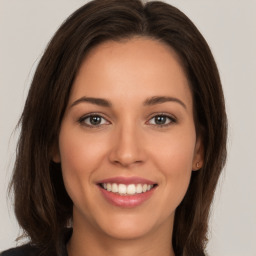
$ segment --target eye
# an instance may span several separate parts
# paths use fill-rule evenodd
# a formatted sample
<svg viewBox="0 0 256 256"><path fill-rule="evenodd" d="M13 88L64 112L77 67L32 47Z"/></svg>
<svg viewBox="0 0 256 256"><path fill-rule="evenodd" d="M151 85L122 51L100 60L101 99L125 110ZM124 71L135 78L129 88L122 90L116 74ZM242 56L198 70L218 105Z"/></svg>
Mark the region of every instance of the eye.
<svg viewBox="0 0 256 256"><path fill-rule="evenodd" d="M91 115L84 116L79 119L79 122L80 124L88 126L92 128L97 127L103 125L109 124L109 123L105 118L100 115L96 114L89 114Z"/></svg>
<svg viewBox="0 0 256 256"><path fill-rule="evenodd" d="M171 123L175 123L176 121L176 119L170 116L163 114L158 114L160 115L156 115L149 120L149 124L159 126L167 126L171 124Z"/></svg>

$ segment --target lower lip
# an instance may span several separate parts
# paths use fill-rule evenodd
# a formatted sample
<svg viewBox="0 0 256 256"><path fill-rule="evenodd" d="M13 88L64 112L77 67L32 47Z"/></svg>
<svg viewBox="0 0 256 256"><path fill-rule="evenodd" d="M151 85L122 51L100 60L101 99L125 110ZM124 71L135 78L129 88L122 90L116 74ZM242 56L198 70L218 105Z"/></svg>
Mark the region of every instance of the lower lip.
<svg viewBox="0 0 256 256"><path fill-rule="evenodd" d="M104 189L100 186L99 185L100 190L107 201L113 205L120 207L127 208L132 208L138 206L142 204L149 199L153 194L155 190L155 187L148 191L143 193L132 195L126 195L122 196L117 193L110 192Z"/></svg>

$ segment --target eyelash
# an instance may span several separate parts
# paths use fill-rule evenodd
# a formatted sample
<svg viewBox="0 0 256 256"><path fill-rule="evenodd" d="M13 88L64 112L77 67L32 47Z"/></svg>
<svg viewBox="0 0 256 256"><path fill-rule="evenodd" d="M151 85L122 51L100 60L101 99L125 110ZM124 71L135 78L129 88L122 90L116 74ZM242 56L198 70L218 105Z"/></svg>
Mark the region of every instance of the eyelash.
<svg viewBox="0 0 256 256"><path fill-rule="evenodd" d="M100 118L102 122L102 118L103 119L107 122L105 123L110 123L107 119L102 116L102 114L96 113L90 113L90 114L80 117L78 121L80 124L92 129L99 128L101 128L102 125L109 125L107 124L95 124L97 125L89 124L85 123L85 120L93 117ZM165 118L167 121L169 118L169 122L166 124L149 124L155 126L158 128L162 128L167 127L177 122L176 118L168 114L162 113L158 113L151 117L147 123L151 120L158 117L163 118Z"/></svg>
<svg viewBox="0 0 256 256"><path fill-rule="evenodd" d="M149 120L148 122L147 120L147 124L150 120L157 118L157 117L164 118L167 120L169 119L169 122L166 124L151 124L157 127L158 129L158 127L161 128L167 127L175 123L177 123L177 122L176 118L168 114L164 113L156 113L158 114L154 114Z"/></svg>

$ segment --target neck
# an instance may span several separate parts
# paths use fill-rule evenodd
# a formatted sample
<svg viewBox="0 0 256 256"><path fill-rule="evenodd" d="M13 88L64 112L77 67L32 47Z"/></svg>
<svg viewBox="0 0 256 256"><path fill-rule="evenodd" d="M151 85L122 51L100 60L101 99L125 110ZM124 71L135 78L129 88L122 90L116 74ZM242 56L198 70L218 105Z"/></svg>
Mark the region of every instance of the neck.
<svg viewBox="0 0 256 256"><path fill-rule="evenodd" d="M175 256L172 246L172 225L168 225L168 223L163 223L164 229L159 228L153 232L142 237L138 237L131 239L120 239L113 237L107 235L99 231L94 227L78 225L74 222L73 233L71 238L67 245L68 255L71 256L89 256L93 255L110 256L131 256L129 255L138 256ZM166 224L170 228L166 230Z"/></svg>

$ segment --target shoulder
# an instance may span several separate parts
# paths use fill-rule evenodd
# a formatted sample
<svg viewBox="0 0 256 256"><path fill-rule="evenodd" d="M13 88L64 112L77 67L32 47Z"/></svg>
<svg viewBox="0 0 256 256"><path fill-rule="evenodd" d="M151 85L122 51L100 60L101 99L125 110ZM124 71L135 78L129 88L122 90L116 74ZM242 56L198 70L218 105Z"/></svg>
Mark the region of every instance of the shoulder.
<svg viewBox="0 0 256 256"><path fill-rule="evenodd" d="M26 244L15 248L10 249L0 253L0 256L35 256L39 255L40 252L38 248L31 246L30 244Z"/></svg>
<svg viewBox="0 0 256 256"><path fill-rule="evenodd" d="M48 249L40 247L38 247L29 243L26 244L15 248L14 248L1 252L0 251L0 256L48 256L56 256L57 254L54 246L50 246ZM60 245L60 255L64 256L68 256L66 248L66 244L70 238L73 230L70 228L65 228L65 229L62 235L62 242Z"/></svg>

